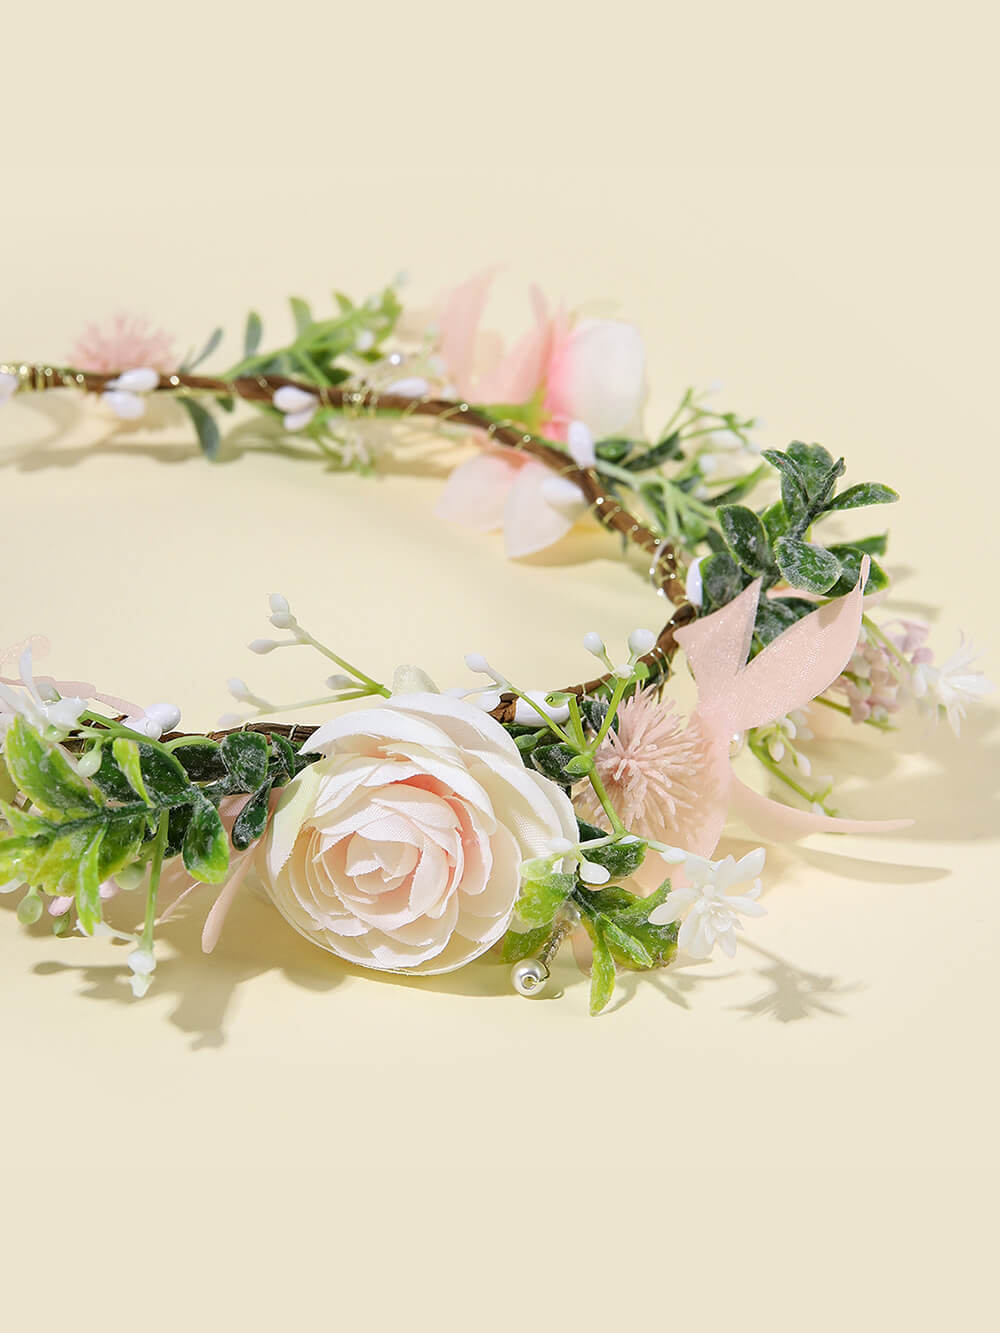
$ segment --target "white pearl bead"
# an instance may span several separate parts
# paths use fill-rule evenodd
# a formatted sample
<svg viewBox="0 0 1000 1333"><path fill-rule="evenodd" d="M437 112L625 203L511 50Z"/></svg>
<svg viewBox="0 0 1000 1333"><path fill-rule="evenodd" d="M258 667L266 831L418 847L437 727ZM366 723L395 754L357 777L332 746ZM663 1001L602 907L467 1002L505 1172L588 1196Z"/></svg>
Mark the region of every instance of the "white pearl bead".
<svg viewBox="0 0 1000 1333"><path fill-rule="evenodd" d="M526 958L515 963L511 970L511 982L518 994L528 997L536 996L544 989L550 975L548 968L538 958Z"/></svg>

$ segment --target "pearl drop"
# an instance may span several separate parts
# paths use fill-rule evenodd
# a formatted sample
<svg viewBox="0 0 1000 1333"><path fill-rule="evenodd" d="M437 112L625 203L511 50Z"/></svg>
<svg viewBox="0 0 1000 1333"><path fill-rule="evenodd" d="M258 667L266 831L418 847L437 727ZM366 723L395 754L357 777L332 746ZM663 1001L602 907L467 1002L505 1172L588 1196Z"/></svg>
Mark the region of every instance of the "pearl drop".
<svg viewBox="0 0 1000 1333"><path fill-rule="evenodd" d="M730 737L729 751L730 757L734 758L741 753L745 745L745 732L736 732Z"/></svg>
<svg viewBox="0 0 1000 1333"><path fill-rule="evenodd" d="M526 958L515 963L511 970L511 981L516 993L526 997L532 997L538 995L545 987L550 975L548 968L538 958Z"/></svg>

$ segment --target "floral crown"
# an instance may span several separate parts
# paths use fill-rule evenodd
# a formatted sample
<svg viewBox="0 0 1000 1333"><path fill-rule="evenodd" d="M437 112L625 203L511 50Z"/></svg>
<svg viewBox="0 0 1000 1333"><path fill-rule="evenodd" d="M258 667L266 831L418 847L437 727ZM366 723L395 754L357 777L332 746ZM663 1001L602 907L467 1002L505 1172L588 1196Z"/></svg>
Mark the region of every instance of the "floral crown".
<svg viewBox="0 0 1000 1333"><path fill-rule="evenodd" d="M404 312L395 283L361 305L336 292L334 313L324 319L293 298L294 337L284 346L264 351L261 318L248 315L240 359L222 375L196 373L223 338L216 329L199 355L177 361L169 338L128 316L86 331L65 365L15 363L0 367L0 399L63 388L89 394L115 428L154 425L186 413L209 460L219 455L224 417L245 404L340 467L371 471L411 420L474 440L478 452L451 473L437 506L440 517L503 534L507 555L520 558L557 541L588 515L641 553L651 587L673 607L661 630L635 629L624 652L609 652L596 630L582 640L601 667L587 680L558 688L526 689L474 652L464 662L480 682L441 692L420 668L401 665L387 685L353 664L304 627L281 594L270 595L269 621L284 637L253 640L255 654L306 646L334 665L322 698L277 705L235 678L228 689L250 711L203 735L180 731L180 711L169 703L139 707L88 684L38 674L44 640L30 639L0 656L0 730L0 892L20 892L18 920L128 944L126 977L138 997L153 983L155 927L190 901L206 908L202 946L211 953L240 885L256 883L295 930L319 947L362 967L423 976L458 969L493 951L522 995L540 994L564 940L591 977L591 1013L609 1005L619 971L666 968L680 950L697 958L735 952L743 918L759 917L764 849L713 860L731 814L769 841L822 832L884 832L909 822L838 819L831 803L834 779L813 774L808 746L817 717L888 730L894 712L911 703L958 726L966 704L989 688L965 642L948 662L936 664L923 623L879 620L871 613L887 584L885 532L820 542L841 515L898 500L881 482L842 483L846 464L817 443L759 451L754 419L714 408L712 393L687 390L661 432L645 435L646 357L638 330L622 320L573 316L534 292L534 324L511 349L479 329L493 274L463 283L423 316ZM372 698L376 706L348 710L318 727L263 718ZM669 690L679 651L696 679L697 704L683 719ZM736 774L754 761L788 800L767 798Z"/></svg>

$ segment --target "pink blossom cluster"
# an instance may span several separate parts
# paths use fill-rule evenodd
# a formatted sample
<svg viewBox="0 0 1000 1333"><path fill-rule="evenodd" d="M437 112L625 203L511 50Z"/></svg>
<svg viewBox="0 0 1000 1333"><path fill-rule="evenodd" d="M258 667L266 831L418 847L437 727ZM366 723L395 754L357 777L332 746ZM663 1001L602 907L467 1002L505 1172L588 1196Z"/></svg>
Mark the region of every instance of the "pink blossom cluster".
<svg viewBox="0 0 1000 1333"><path fill-rule="evenodd" d="M883 723L914 697L915 669L933 662L933 651L927 644L930 628L922 622L901 619L893 628L874 633L864 625L856 648L847 666L832 688L845 696L853 723Z"/></svg>

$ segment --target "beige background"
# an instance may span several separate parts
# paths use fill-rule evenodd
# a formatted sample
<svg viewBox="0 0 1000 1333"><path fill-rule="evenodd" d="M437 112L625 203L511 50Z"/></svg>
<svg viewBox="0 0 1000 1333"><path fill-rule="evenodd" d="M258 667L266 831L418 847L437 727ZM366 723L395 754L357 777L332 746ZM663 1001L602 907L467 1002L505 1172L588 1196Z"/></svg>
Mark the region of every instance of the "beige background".
<svg viewBox="0 0 1000 1333"><path fill-rule="evenodd" d="M990 1327L997 1182L996 707L982 709L962 739L914 722L892 742L839 732L823 744L831 763L850 771L843 808L917 817L913 834L876 840L820 838L770 857L765 917L738 956L627 987L617 1011L591 1023L582 979L561 968L560 997L528 1003L508 993L503 971L482 966L436 982L407 983L352 973L306 945L254 899L241 901L212 963L199 956L197 913L169 927L156 989L142 1005L124 998L116 957L97 946L23 931L0 902L0 1101L4 1324L29 1329L135 1327L578 1327L680 1323L770 1329ZM993 31L982 6L957 4L931 22L897 5L643 6L174 5L154 15L131 5L52 6L6 18L0 356L59 358L87 319L133 306L194 343L219 321L235 335L251 302L278 334L290 290L319 301L332 284L361 293L406 266L415 302L493 258L510 264L496 319L514 331L529 278L574 303L608 297L642 325L651 354L655 420L688 383L724 378L728 404L766 416L765 443L815 438L904 494L891 516L897 609L932 616L940 654L967 628L997 677L997 222ZM550 684L583 668L578 636L597 625L613 640L660 609L596 529L532 563L505 564L497 540L450 530L429 516L441 482L421 454L372 483L234 442L218 467L203 464L184 430L108 440L90 411L16 403L0 418L0 644L43 630L54 642L50 666L144 700L170 696L199 727L229 707L221 682L236 671L278 694L312 687L308 662L250 658L241 645L262 630L263 593L280 587L305 619L378 674L409 657L449 684L474 646L528 681Z"/></svg>

